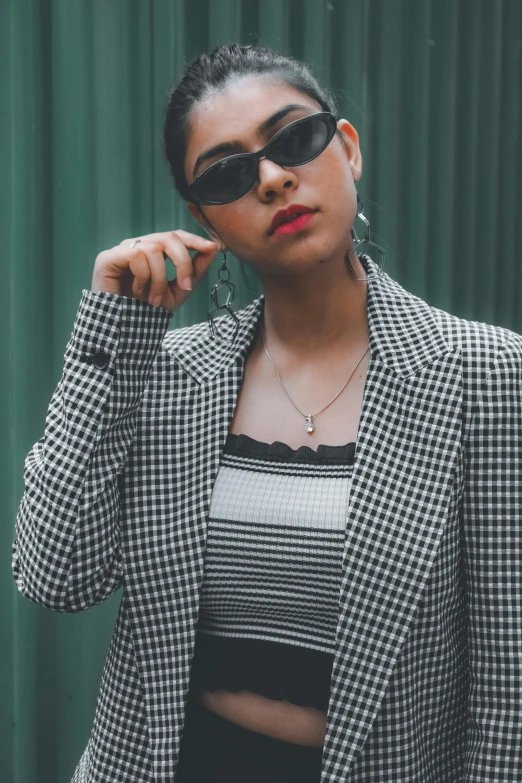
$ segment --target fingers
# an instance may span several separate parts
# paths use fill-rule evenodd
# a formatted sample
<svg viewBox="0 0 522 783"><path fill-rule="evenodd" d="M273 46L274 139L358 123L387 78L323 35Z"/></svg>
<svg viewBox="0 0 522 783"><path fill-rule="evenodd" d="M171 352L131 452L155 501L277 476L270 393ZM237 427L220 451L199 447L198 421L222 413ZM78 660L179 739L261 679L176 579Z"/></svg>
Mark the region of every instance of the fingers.
<svg viewBox="0 0 522 783"><path fill-rule="evenodd" d="M129 268L133 276L132 291L134 296L144 301L148 301L152 304L157 296L162 297L167 284L165 265L162 250L155 244L143 240L131 250L131 255L129 261Z"/></svg>
<svg viewBox="0 0 522 783"><path fill-rule="evenodd" d="M179 302L179 293L186 293L204 276L214 258L217 247L216 243L182 230L146 235L133 247L126 251L129 255L129 268L134 278L132 288L133 294L138 298L151 304L158 304L167 291ZM165 265L165 257L170 258L176 269L176 280L168 282ZM120 244L131 245L134 239L126 239ZM198 251L192 259L189 253L188 248Z"/></svg>
<svg viewBox="0 0 522 783"><path fill-rule="evenodd" d="M179 247L179 253L174 258L167 249L167 253L176 267L176 278L181 289L189 290L193 287L193 283L197 283L201 276L201 272L198 277L199 267L197 270L195 265L200 259L204 258L208 266L212 261L216 251L217 247L216 243L186 231L180 229L166 234L166 248L172 246L174 254ZM193 249L199 252L191 258L187 249Z"/></svg>

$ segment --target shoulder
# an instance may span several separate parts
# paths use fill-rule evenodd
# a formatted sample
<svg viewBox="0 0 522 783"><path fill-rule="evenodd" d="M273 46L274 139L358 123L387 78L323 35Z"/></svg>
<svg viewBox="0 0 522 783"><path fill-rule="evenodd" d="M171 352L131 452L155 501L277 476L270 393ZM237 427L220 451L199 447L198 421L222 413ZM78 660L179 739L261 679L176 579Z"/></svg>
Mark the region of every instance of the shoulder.
<svg viewBox="0 0 522 783"><path fill-rule="evenodd" d="M439 328L449 345L460 350L462 356L464 373L473 376L474 384L480 387L483 381L487 380L494 368L504 364L522 369L522 335L505 327L484 322L465 319L430 305L430 310Z"/></svg>
<svg viewBox="0 0 522 783"><path fill-rule="evenodd" d="M163 341L163 346L169 353L185 353L197 350L204 351L214 344L210 334L208 319L191 325L175 328L166 332ZM247 331L255 319L259 311L261 296L234 312L241 327ZM223 314L214 318L220 329L227 333L232 329L232 320L229 315Z"/></svg>
<svg viewBox="0 0 522 783"><path fill-rule="evenodd" d="M195 324L172 329L166 332L163 341L163 347L169 352L173 353L182 347L185 349L194 346L208 335L208 321L203 321Z"/></svg>

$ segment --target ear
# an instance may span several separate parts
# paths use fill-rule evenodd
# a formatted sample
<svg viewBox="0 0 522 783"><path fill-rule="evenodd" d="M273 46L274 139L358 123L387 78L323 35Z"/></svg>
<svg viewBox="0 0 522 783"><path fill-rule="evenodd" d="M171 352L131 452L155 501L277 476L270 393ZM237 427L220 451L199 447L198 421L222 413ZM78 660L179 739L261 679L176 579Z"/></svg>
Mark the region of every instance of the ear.
<svg viewBox="0 0 522 783"><path fill-rule="evenodd" d="M357 132L353 125L344 119L340 119L337 123L337 128L343 137L344 143L343 148L346 154L348 161L354 180L358 181L362 174L362 157L359 142L359 137Z"/></svg>
<svg viewBox="0 0 522 783"><path fill-rule="evenodd" d="M188 202L187 207L190 212L194 218L199 224L206 232L209 236L211 240L220 244L221 240L206 220L201 210L200 205L192 202Z"/></svg>
<svg viewBox="0 0 522 783"><path fill-rule="evenodd" d="M190 202L187 205L188 209L194 218L202 227L206 229L204 221L205 219L200 209L200 205Z"/></svg>

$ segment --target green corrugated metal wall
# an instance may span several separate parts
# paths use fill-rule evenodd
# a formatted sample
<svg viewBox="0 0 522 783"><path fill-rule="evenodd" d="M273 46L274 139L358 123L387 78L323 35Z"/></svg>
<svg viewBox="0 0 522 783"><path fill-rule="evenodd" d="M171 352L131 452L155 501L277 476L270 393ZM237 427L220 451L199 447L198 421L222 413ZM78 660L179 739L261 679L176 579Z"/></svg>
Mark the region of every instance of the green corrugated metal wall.
<svg viewBox="0 0 522 783"><path fill-rule="evenodd" d="M360 134L365 169L358 185L375 239L389 251L386 270L406 288L434 305L466 318L498 324L522 332L521 208L522 162L522 1L518 0L189 0L3 0L0 5L1 97L0 157L1 173L0 243L3 253L0 335L2 341L1 408L1 594L0 741L3 779L15 783L68 783L89 736L100 678L122 592L85 614L56 615L24 599L15 589L10 563L15 517L23 491L23 463L28 450L43 434L47 407L60 375L82 288L90 288L95 255L127 237L176 227L203 234L172 188L160 149L163 98L170 81L195 55L222 42L263 43L302 59L339 96L340 116L349 119ZM205 282L172 321L173 327L204 320L217 268L216 261ZM261 291L245 289L237 263L231 269L241 294L234 307L243 306Z"/></svg>

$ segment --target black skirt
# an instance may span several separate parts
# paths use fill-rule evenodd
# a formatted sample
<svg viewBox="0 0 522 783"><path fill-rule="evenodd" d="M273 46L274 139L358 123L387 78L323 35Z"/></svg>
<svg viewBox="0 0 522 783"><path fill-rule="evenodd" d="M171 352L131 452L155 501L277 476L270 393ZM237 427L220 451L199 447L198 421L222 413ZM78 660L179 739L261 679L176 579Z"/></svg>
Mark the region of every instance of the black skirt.
<svg viewBox="0 0 522 783"><path fill-rule="evenodd" d="M186 708L185 722L175 783L263 783L320 783L323 748L287 742L242 727L222 717L203 705L194 696L190 696Z"/></svg>

